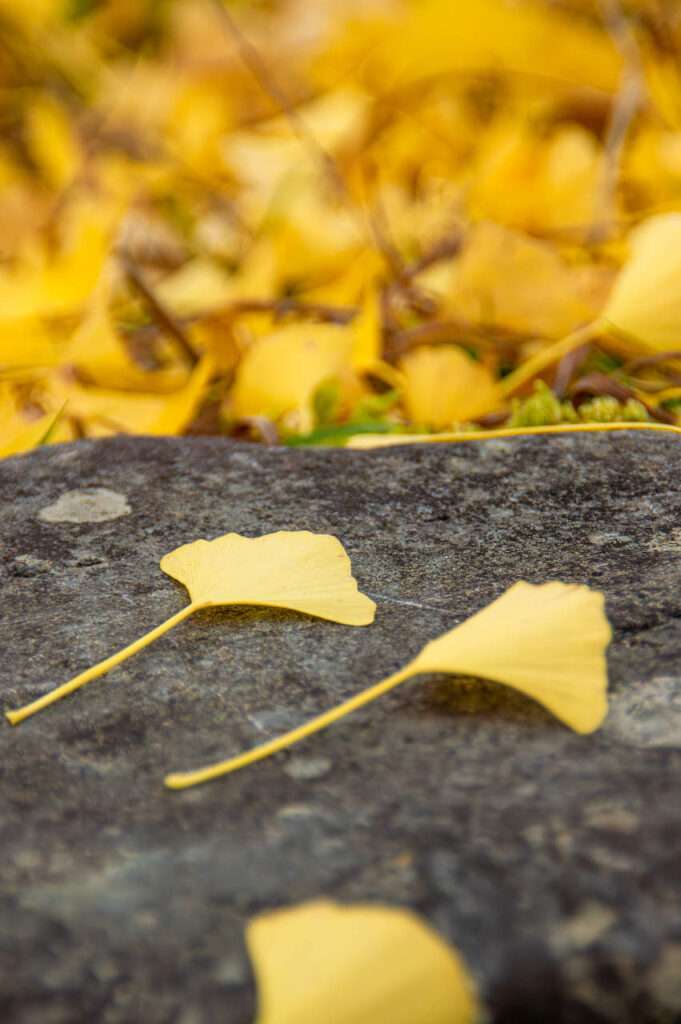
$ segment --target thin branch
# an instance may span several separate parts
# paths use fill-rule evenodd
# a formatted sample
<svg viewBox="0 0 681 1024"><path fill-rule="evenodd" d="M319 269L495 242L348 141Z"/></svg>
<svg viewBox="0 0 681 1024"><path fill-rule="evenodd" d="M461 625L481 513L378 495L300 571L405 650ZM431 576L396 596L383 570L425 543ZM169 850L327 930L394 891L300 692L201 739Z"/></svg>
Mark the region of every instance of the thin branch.
<svg viewBox="0 0 681 1024"><path fill-rule="evenodd" d="M620 368L622 372L628 373L632 373L640 369L657 365L666 362L676 362L681 360L681 351L675 350L658 353L653 355L637 358L623 364Z"/></svg>
<svg viewBox="0 0 681 1024"><path fill-rule="evenodd" d="M295 105L262 59L257 49L241 30L222 0L213 0L214 7L235 42L242 60L262 90L272 101L287 120L295 137L321 167L352 214L359 221L362 232L368 228L372 243L384 258L391 272L399 276L401 264L398 254L377 219L367 207L365 211L367 222L357 216L359 212L348 186L342 169L335 157L322 146L311 131Z"/></svg>
<svg viewBox="0 0 681 1024"><path fill-rule="evenodd" d="M591 228L587 240L591 244L602 241L607 235L607 222L614 219L614 208L623 153L627 135L632 122L641 107L645 94L645 81L639 49L635 36L618 0L599 0L604 23L624 61L624 67L617 92L614 99L604 142L604 164L596 199L596 222Z"/></svg>
<svg viewBox="0 0 681 1024"><path fill-rule="evenodd" d="M406 297L412 309L426 316L432 315L437 308L429 297L419 289L416 279L419 274L436 263L451 258L459 253L463 243L462 235L458 230L445 236L411 262L395 269L395 280L387 284L384 294L386 303L389 307L397 292Z"/></svg>
<svg viewBox="0 0 681 1024"><path fill-rule="evenodd" d="M291 298L274 298L270 299L249 299L239 300L222 308L200 311L184 317L178 318L174 321L181 330L208 317L230 321L251 313L271 313L275 323L290 316L295 316L343 326L349 324L360 313L360 307L305 302ZM146 346L165 328L157 321L124 330L125 340L133 345Z"/></svg>
<svg viewBox="0 0 681 1024"><path fill-rule="evenodd" d="M395 358L412 348L420 345L463 342L470 342L486 348L503 349L513 349L527 341L527 335L523 333L516 333L498 328L487 328L483 325L474 325L464 320L451 320L432 321L394 332L390 338L386 348L386 358Z"/></svg>
<svg viewBox="0 0 681 1024"><path fill-rule="evenodd" d="M292 314L298 314L305 317L312 317L327 322L343 325L347 325L357 316L360 311L359 307L349 306L337 306L321 303L310 303L292 299L278 299L251 300L247 299L238 301L226 308L222 313L226 316L260 312L272 312L276 320ZM217 311L217 316L221 315L221 311Z"/></svg>
<svg viewBox="0 0 681 1024"><path fill-rule="evenodd" d="M119 260L129 280L136 288L146 303L152 316L160 328L174 339L184 356L191 366L198 364L199 358L182 327L156 296L152 288L140 270L126 253L119 253Z"/></svg>
<svg viewBox="0 0 681 1024"><path fill-rule="evenodd" d="M294 134L301 144L322 166L342 194L347 195L347 185L340 169L334 157L326 151L310 131L295 105L262 59L257 49L241 30L230 12L222 0L213 0L213 6L235 42L243 62L263 91L287 119Z"/></svg>
<svg viewBox="0 0 681 1024"><path fill-rule="evenodd" d="M463 243L463 238L461 232L457 231L445 236L428 249L419 257L405 266L403 273L409 280L436 263L452 257L460 253Z"/></svg>
<svg viewBox="0 0 681 1024"><path fill-rule="evenodd" d="M386 347L386 356L393 359L414 347L426 344L433 344L450 343L462 340L463 336L470 339L472 331L471 325L464 321L446 320L448 321L432 321L395 332L390 339Z"/></svg>
<svg viewBox="0 0 681 1024"><path fill-rule="evenodd" d="M276 424L267 416L242 416L233 421L229 433L232 438L252 438L253 434L257 435L260 441L269 446L276 446L280 444L279 431Z"/></svg>
<svg viewBox="0 0 681 1024"><path fill-rule="evenodd" d="M564 396L572 376L582 363L590 351L590 345L586 344L566 354L559 363L557 368L552 390L558 399L562 399Z"/></svg>
<svg viewBox="0 0 681 1024"><path fill-rule="evenodd" d="M631 388L601 373L592 373L578 381L570 390L570 398L577 398L584 395L598 396L605 395L613 397L619 402L624 403L630 399L634 399L640 403L651 417L661 423L672 424L676 423L676 418L671 414L648 403Z"/></svg>

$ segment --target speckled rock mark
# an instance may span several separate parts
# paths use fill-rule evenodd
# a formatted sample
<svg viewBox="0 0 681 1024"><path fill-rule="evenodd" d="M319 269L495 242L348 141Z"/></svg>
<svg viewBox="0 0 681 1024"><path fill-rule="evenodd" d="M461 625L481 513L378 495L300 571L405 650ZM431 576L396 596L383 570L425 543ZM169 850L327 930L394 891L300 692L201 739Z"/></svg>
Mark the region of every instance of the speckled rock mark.
<svg viewBox="0 0 681 1024"><path fill-rule="evenodd" d="M89 522L98 523L128 515L132 511L124 494L105 488L90 488L92 489L75 490L64 493L52 504L41 508L37 515L40 520L50 523L84 523Z"/></svg>

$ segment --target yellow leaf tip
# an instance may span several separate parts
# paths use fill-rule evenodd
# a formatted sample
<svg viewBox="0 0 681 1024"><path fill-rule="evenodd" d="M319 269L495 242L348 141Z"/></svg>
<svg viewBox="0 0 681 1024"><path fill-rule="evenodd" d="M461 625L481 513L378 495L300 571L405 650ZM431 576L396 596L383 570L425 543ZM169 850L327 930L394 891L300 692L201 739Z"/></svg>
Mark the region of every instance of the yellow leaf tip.
<svg viewBox="0 0 681 1024"><path fill-rule="evenodd" d="M170 773L164 777L164 785L168 788L174 790L182 789L187 787L187 783L185 782L183 773Z"/></svg>

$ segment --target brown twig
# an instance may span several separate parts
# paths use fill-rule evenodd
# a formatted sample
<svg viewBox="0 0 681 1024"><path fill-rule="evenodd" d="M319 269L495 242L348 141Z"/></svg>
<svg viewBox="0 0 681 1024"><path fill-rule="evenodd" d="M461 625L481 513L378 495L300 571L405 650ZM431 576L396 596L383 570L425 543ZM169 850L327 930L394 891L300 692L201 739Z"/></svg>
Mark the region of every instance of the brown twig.
<svg viewBox="0 0 681 1024"><path fill-rule="evenodd" d="M406 265L403 271L404 276L410 280L434 264L443 260L451 258L460 252L463 244L463 238L461 232L457 231L445 236L428 249L419 257Z"/></svg>
<svg viewBox="0 0 681 1024"><path fill-rule="evenodd" d="M557 398L563 398L567 390L571 378L586 357L590 349L590 345L583 345L565 355L558 365L552 389Z"/></svg>
<svg viewBox="0 0 681 1024"><path fill-rule="evenodd" d="M262 59L257 49L242 31L222 0L213 0L214 7L235 42L242 60L260 87L285 117L295 137L320 166L350 211L353 217L357 218L362 232L368 230L372 243L383 257L392 273L399 277L401 270L400 257L376 216L367 208L365 212L367 220L357 216L359 212L352 196L341 167L335 157L322 146L311 131L296 106Z"/></svg>
<svg viewBox="0 0 681 1024"><path fill-rule="evenodd" d="M417 275L434 264L458 254L462 246L462 235L458 232L441 239L419 257L403 266L396 265L392 268L396 278L387 284L383 294L386 307L390 307L397 294L404 296L412 309L424 316L431 316L437 311L437 305L428 295L421 291L416 281ZM393 330L400 330L396 322ZM387 325L391 321L386 317L385 321Z"/></svg>
<svg viewBox="0 0 681 1024"><path fill-rule="evenodd" d="M283 318L292 314L297 314L304 317L312 317L323 321L341 325L348 325L360 312L359 307L347 306L336 306L328 304L303 302L295 299L274 299L252 300L245 299L237 301L222 311L218 310L216 315L221 315L227 316L261 312L272 312L275 319Z"/></svg>
<svg viewBox="0 0 681 1024"><path fill-rule="evenodd" d="M286 118L295 136L302 145L324 169L335 185L338 191L345 196L348 192L346 181L335 159L318 141L311 132L297 108L260 56L258 50L242 31L225 4L222 0L213 0L213 6L236 44L242 61L262 90Z"/></svg>
<svg viewBox="0 0 681 1024"><path fill-rule="evenodd" d="M500 426L508 420L509 416L509 408L489 413L470 421L485 429L492 429Z"/></svg>
<svg viewBox="0 0 681 1024"><path fill-rule="evenodd" d="M248 439L254 434L264 443L269 446L277 446L280 442L279 432L275 423L266 416L246 416L237 419L233 422L229 432L231 437Z"/></svg>
<svg viewBox="0 0 681 1024"><path fill-rule="evenodd" d="M618 0L599 0L604 23L624 61L624 67L617 92L612 105L604 142L604 163L596 199L596 221L589 231L587 242L593 244L603 241L607 235L607 223L614 219L614 207L624 147L630 126L642 104L645 93L645 81L639 49L635 36Z"/></svg>
<svg viewBox="0 0 681 1024"><path fill-rule="evenodd" d="M652 355L638 358L630 361L624 364L620 367L620 371L628 374L634 372L640 369L657 365L661 363L681 360L681 351L667 351Z"/></svg>
<svg viewBox="0 0 681 1024"><path fill-rule="evenodd" d="M449 321L432 321L395 332L390 338L385 353L388 358L395 358L403 354L411 348L426 344L439 344L459 341L463 336L470 338L472 331L471 325L464 321L447 320Z"/></svg>
<svg viewBox="0 0 681 1024"><path fill-rule="evenodd" d="M525 333L516 333L495 328L487 328L483 325L474 325L463 319L451 320L434 320L392 333L386 347L386 357L394 359L410 349L419 345L469 342L486 348L503 349L513 349L528 339Z"/></svg>
<svg viewBox="0 0 681 1024"><path fill-rule="evenodd" d="M188 316L175 319L175 323L183 330L192 324L207 318L229 321L250 313L271 312L275 323L289 316L295 316L343 326L349 324L360 313L360 308L352 306L338 306L321 303L310 303L297 300L272 298L259 300L255 299L240 300L218 309L199 311ZM133 346L141 345L145 348L163 328L160 323L156 321L132 328L124 331L126 341ZM135 356L139 361L140 353L135 349Z"/></svg>
<svg viewBox="0 0 681 1024"><path fill-rule="evenodd" d="M195 366L199 362L199 357L187 337L185 332L178 322L160 301L140 270L126 253L118 253L119 259L128 278L143 298L150 312L160 329L172 337L176 342L182 353L191 366Z"/></svg>
<svg viewBox="0 0 681 1024"><path fill-rule="evenodd" d="M570 390L570 397L577 400L582 396L593 396L608 395L623 403L632 398L638 401L646 410L651 417L662 423L676 423L676 418L668 412L650 405L631 388L601 373L592 373L580 379Z"/></svg>

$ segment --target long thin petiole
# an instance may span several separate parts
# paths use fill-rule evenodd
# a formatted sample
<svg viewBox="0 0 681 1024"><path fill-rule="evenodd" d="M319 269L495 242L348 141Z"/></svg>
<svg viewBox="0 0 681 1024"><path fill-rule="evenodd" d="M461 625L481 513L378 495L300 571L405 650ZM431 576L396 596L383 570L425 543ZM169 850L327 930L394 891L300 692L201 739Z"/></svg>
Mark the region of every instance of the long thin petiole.
<svg viewBox="0 0 681 1024"><path fill-rule="evenodd" d="M237 756L195 771L174 773L169 774L164 781L167 787L173 789L183 789L218 777L232 772L263 759L325 728L395 687L413 673L413 668L409 665L403 669L341 704L306 723L275 739Z"/></svg>
<svg viewBox="0 0 681 1024"><path fill-rule="evenodd" d="M570 352L582 345L592 340L607 327L607 319L600 317L575 330L565 337L542 348L500 381L500 389L506 397L537 374L553 363L557 362Z"/></svg>
<svg viewBox="0 0 681 1024"><path fill-rule="evenodd" d="M118 652L78 675L68 682L57 687L38 699L16 710L6 712L6 716L12 724L16 724L69 694L120 663L153 641L194 612L198 606L190 604L154 629Z"/></svg>

